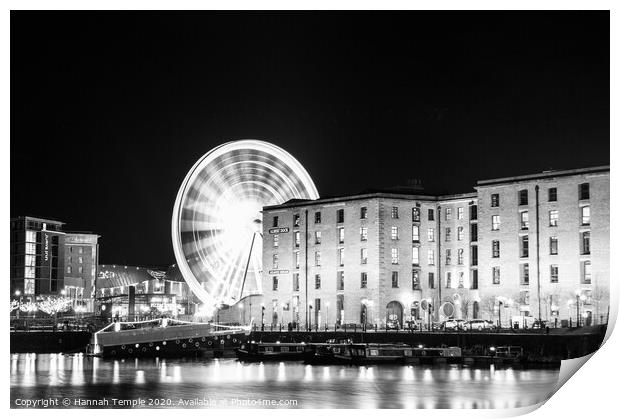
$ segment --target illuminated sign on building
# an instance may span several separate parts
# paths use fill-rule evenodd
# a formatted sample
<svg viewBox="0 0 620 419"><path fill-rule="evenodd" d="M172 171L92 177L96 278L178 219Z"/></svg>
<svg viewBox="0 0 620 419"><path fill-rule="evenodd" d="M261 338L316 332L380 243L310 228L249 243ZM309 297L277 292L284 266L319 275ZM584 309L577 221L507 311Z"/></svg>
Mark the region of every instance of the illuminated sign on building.
<svg viewBox="0 0 620 419"><path fill-rule="evenodd" d="M284 227L282 228L275 228L269 229L269 233L272 234L288 233L289 232L289 228L288 227Z"/></svg>

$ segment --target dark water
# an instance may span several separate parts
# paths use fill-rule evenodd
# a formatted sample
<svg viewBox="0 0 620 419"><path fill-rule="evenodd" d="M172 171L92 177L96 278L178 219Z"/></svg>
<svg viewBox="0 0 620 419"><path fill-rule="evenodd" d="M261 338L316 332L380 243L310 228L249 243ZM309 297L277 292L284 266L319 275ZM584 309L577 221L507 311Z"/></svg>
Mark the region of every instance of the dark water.
<svg viewBox="0 0 620 419"><path fill-rule="evenodd" d="M251 407L341 408L507 408L527 406L544 400L549 397L559 376L559 369L530 369L454 366L371 366L365 367L343 366L312 366L294 362L272 363L241 363L234 359L136 360L106 360L75 355L47 354L12 354L10 360L11 382L11 407L23 407L27 403L46 403L50 407L82 407L86 404L105 404L99 407L121 407L132 403L139 407L200 407L236 408Z"/></svg>

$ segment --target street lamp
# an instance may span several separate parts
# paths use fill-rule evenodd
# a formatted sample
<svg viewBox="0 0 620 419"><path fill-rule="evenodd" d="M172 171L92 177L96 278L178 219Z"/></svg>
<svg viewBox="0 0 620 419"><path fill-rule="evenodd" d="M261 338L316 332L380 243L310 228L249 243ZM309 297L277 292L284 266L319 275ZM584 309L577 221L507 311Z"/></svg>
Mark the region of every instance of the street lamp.
<svg viewBox="0 0 620 419"><path fill-rule="evenodd" d="M307 330L311 331L312 329L312 312L313 306L311 305L309 305L309 329Z"/></svg>
<svg viewBox="0 0 620 419"><path fill-rule="evenodd" d="M261 303L261 331L264 331L264 321L265 311L265 307L264 303Z"/></svg>
<svg viewBox="0 0 620 419"><path fill-rule="evenodd" d="M20 317L20 312L22 303L22 299L21 292L19 289L15 291L15 296L18 297L19 301L19 305L17 309L17 314L16 316L18 320Z"/></svg>
<svg viewBox="0 0 620 419"><path fill-rule="evenodd" d="M326 318L325 320L326 328L329 323L329 309L330 303L329 301L325 303L326 309Z"/></svg>

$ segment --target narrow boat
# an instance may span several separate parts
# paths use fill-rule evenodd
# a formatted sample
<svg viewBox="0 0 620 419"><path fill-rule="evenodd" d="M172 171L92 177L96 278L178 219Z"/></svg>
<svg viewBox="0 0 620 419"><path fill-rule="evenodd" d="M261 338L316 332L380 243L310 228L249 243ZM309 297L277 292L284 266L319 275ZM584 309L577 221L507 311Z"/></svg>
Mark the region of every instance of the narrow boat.
<svg viewBox="0 0 620 419"><path fill-rule="evenodd" d="M272 343L268 343L251 341L243 344L236 350L237 358L244 361L295 361L307 359L314 351L313 346L303 343L282 343L278 342Z"/></svg>
<svg viewBox="0 0 620 419"><path fill-rule="evenodd" d="M457 347L437 348L414 348L408 345L400 343L392 344L370 344L353 344L340 348L334 348L334 358L336 361L354 364L376 364L387 363L391 364L402 363L454 363L462 361L461 349Z"/></svg>
<svg viewBox="0 0 620 419"><path fill-rule="evenodd" d="M341 353L344 348L349 346L352 344L352 340L348 338L344 339L331 339L324 343L312 343L313 351L308 352L305 361L310 364L333 364L340 362L335 357L335 353Z"/></svg>

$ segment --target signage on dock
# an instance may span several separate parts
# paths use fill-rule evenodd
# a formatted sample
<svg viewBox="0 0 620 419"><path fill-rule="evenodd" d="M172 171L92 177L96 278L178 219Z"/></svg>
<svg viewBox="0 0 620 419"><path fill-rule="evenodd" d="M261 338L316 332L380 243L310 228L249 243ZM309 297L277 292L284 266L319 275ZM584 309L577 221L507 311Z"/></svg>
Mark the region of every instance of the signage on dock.
<svg viewBox="0 0 620 419"><path fill-rule="evenodd" d="M283 227L281 228L275 228L269 229L269 233L272 234L288 233L289 232L289 228L287 227Z"/></svg>

